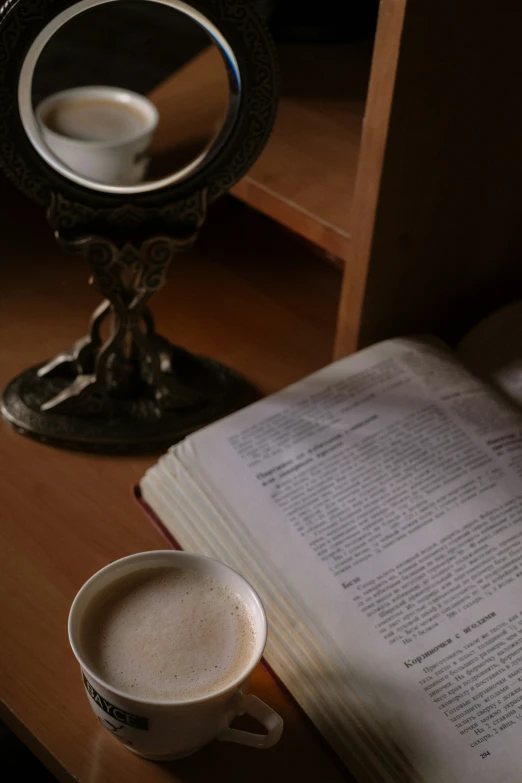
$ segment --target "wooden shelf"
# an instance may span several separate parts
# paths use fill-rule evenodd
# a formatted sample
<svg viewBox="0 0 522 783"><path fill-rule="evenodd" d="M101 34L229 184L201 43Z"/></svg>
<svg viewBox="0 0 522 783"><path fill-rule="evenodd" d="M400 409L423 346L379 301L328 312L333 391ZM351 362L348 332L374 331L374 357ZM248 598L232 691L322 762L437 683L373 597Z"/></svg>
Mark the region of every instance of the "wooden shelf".
<svg viewBox="0 0 522 783"><path fill-rule="evenodd" d="M352 44L318 45L285 45L279 47L281 74L281 95L278 113L272 136L259 159L247 175L231 190L234 195L336 256L344 258L349 238L349 221L372 53L373 41L360 41Z"/></svg>
<svg viewBox="0 0 522 783"><path fill-rule="evenodd" d="M278 114L273 131L265 150L249 172L231 191L235 196L336 257L345 258L349 238L348 227L358 159L373 44L370 40L348 44L280 46L281 92ZM210 132L227 99L222 90L224 75L219 51L209 48L193 59L185 68L159 85L149 96L158 108L161 119L153 141L154 152L163 167L176 148L174 141L181 147L194 137L195 129L204 137ZM171 109L182 105L183 113Z"/></svg>

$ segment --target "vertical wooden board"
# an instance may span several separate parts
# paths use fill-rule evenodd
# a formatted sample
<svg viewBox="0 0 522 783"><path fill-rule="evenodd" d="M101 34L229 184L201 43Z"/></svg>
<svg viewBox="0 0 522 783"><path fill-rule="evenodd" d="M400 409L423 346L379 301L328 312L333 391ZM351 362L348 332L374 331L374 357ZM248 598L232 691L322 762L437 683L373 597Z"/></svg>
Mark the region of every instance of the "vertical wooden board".
<svg viewBox="0 0 522 783"><path fill-rule="evenodd" d="M357 170L351 214L350 232L351 238L346 255L342 291L338 316L338 323L335 353L337 357L353 352L356 348L366 288L368 267L380 190L382 169L386 148L390 115L394 93L396 73L400 47L406 0L381 0L364 120L359 160Z"/></svg>
<svg viewBox="0 0 522 783"><path fill-rule="evenodd" d="M470 0L409 0L406 5L391 112L379 184L375 152L363 141L355 198L353 241L347 261L336 351L339 356L373 341L404 332L432 331L450 339L492 307L522 291L519 258L522 251L522 105L519 97L522 84L522 59L519 53L519 35L522 24L522 6L513 0L504 0L495 7ZM375 123L379 100L368 104L368 127ZM373 153L373 190L364 184L361 173L371 171ZM375 223L360 218L375 210ZM380 85L386 99L386 84Z"/></svg>

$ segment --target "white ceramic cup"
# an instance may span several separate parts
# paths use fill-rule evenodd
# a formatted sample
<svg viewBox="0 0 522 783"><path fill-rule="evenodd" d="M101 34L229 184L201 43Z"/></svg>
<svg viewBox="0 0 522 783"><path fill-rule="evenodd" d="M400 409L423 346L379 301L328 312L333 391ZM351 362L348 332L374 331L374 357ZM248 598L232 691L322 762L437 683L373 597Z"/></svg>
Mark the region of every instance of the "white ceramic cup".
<svg viewBox="0 0 522 783"><path fill-rule="evenodd" d="M149 150L153 134L158 122L159 116L156 107L145 97L131 91L115 87L96 86L69 89L56 93L46 98L37 106L35 113L44 142L56 157L73 171L96 183L119 185L136 185L144 179L149 160ZM79 100L98 101L120 104L135 109L143 121L135 132L120 139L96 140L75 139L61 134L48 127L45 119L61 104Z"/></svg>
<svg viewBox="0 0 522 783"><path fill-rule="evenodd" d="M97 718L114 736L135 753L148 759L160 761L184 757L196 751L214 739L233 742L258 748L269 748L279 741L284 722L270 707L253 695L246 695L250 675L261 658L266 641L267 629L266 616L259 596L244 578L224 564L203 556L168 550L161 550L136 554L111 563L92 576L79 591L71 607L69 618L69 638L72 649L80 665L87 696ZM254 620L255 646L249 663L236 679L221 690L202 697L181 701L162 701L135 697L120 690L101 678L89 665L82 646L82 621L91 603L102 590L122 577L155 566L193 569L216 578L244 601ZM246 713L251 715L266 728L267 734L257 734L229 727L234 718Z"/></svg>

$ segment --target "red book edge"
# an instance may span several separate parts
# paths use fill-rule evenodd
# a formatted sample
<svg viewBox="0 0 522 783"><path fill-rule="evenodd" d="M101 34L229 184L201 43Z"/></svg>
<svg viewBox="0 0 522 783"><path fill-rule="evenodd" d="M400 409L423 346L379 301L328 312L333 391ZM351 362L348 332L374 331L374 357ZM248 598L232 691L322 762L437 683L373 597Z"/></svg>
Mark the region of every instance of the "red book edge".
<svg viewBox="0 0 522 783"><path fill-rule="evenodd" d="M347 769L344 763L302 708L282 681L275 673L263 657L261 664L283 693L293 706L298 713L310 732L314 735L319 744L331 759L341 774L348 783L356 783L355 779ZM172 548L181 551L183 549L162 522L158 516L142 497L140 485L136 484L133 488L133 493L136 500L152 523L167 541Z"/></svg>

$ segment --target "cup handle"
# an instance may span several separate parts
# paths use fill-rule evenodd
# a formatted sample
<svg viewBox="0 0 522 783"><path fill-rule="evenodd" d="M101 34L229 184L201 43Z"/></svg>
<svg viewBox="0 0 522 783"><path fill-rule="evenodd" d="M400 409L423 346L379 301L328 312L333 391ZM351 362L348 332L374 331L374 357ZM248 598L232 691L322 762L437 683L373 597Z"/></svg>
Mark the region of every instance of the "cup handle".
<svg viewBox="0 0 522 783"><path fill-rule="evenodd" d="M283 721L281 717L266 704L254 695L249 694L244 697L238 715L247 713L253 717L262 725L267 729L267 734L259 734L245 731L233 728L228 728L217 737L218 741L233 742L253 747L265 749L271 747L277 743L282 735L283 725Z"/></svg>

